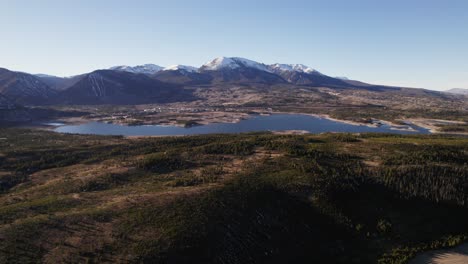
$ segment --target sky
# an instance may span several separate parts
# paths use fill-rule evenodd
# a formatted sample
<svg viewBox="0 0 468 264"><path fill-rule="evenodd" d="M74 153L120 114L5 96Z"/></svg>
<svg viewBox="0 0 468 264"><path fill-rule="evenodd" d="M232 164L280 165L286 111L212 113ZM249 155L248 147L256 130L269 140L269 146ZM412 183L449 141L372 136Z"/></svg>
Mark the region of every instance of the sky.
<svg viewBox="0 0 468 264"><path fill-rule="evenodd" d="M61 76L69 76L118 65L136 65L150 63L166 66L177 64L199 66L217 57L243 57L268 64L277 63L299 63L307 65L331 76L342 76L371 83L444 90L451 88L468 88L468 0L234 0L124 0L0 0L0 66L12 70Z"/></svg>

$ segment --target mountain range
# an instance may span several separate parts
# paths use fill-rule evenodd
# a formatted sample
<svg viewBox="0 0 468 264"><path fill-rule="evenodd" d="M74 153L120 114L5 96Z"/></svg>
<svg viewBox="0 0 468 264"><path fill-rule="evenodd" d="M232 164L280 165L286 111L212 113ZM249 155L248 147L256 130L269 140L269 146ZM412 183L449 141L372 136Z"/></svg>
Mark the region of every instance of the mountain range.
<svg viewBox="0 0 468 264"><path fill-rule="evenodd" d="M142 74L137 74L112 70L98 70L91 73L83 75L75 84L62 91L52 102L56 104L80 104L84 105L89 104L131 104L162 103L193 100L195 97L185 90L180 85L162 82L149 76Z"/></svg>
<svg viewBox="0 0 468 264"><path fill-rule="evenodd" d="M0 94L12 104L32 105L69 104L85 105L106 104L137 104L179 102L198 100L192 87L219 87L236 85L246 87L264 87L279 86L292 88L303 87L324 87L335 89L391 90L399 88L368 84L343 78L330 77L310 67L300 64L275 64L269 65L238 57L220 57L210 61L199 67L180 65L164 67L153 64L147 64L139 66L117 66L69 77L60 77L43 74L36 75L4 69L0 69Z"/></svg>

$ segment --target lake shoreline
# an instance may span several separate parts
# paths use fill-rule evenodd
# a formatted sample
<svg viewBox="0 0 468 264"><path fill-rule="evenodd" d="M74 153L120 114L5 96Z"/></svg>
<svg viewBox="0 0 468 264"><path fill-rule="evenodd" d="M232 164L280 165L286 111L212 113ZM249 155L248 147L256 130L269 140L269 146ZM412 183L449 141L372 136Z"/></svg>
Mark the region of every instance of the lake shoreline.
<svg viewBox="0 0 468 264"><path fill-rule="evenodd" d="M456 247L447 249L433 250L425 252L419 254L408 263L410 264L424 264L428 263L443 264L451 264L464 263L468 263L468 243L466 243Z"/></svg>
<svg viewBox="0 0 468 264"><path fill-rule="evenodd" d="M216 115L209 115L206 119L188 120L184 119L180 120L169 120L166 122L146 122L143 124L133 124L125 122L104 122L94 118L90 119L83 117L64 118L52 120L48 122L60 122L67 126L81 125L93 122L99 122L107 124L112 124L124 126L161 126L187 128L198 126L203 126L215 124L237 124L243 121L259 116L284 115L301 115L310 116L335 122L356 126L363 126L371 128L378 128L386 125L390 130L388 133L408 132L413 133L420 131L414 128L417 127L428 130L429 134L435 134L456 135L467 136L468 133L460 132L446 132L438 131L437 123L460 124L464 122L447 120L438 120L418 118L411 118L402 120L406 125L399 124L384 120L376 119L372 119L372 123L366 123L334 118L327 114L300 113L292 112L279 112L261 113L249 114L245 113L241 114L237 113L232 115L229 113L223 113L217 112ZM45 125L43 123L39 125L26 126L31 127L55 131L58 126ZM298 130L296 129L285 129L288 130Z"/></svg>
<svg viewBox="0 0 468 264"><path fill-rule="evenodd" d="M391 126L391 125L381 121L375 121L379 123L369 125L357 124L354 122L345 122L333 119L328 116L309 114L285 113L273 113L271 114L253 115L228 123L212 123L200 125L189 126L161 125L138 125L132 126L121 124L112 124L93 121L84 124L60 126L53 126L49 128L54 131L65 133L99 134L112 135L137 136L165 136L184 135L238 133L242 133L268 131L275 133L292 134L301 134L310 133L317 134L330 132L343 133L364 133L368 132L387 133L410 134L429 134L429 130L418 127L413 127L409 129Z"/></svg>
<svg viewBox="0 0 468 264"><path fill-rule="evenodd" d="M362 123L354 121L348 120L338 119L334 118L329 115L325 114L317 114L294 112L272 112L267 114L264 113L237 115L231 117L233 118L223 119L197 120L197 125L207 125L219 123L238 123L244 120L257 116L282 115L304 115L311 116L345 124L357 126L365 126L369 127L376 128L382 125L387 125L397 130L415 132L417 131L410 127L408 128L404 128L405 126L393 123L388 121L375 119L375 123ZM66 125L78 125L93 122L97 122L109 124L113 124L125 126L137 126L134 124L123 122L112 122L99 120L94 118L90 119L83 117L74 117L72 118L67 118L50 120L50 122L60 122ZM187 127L183 124L172 121L162 123L158 122L138 124L136 125L147 126L170 126ZM420 126L427 129L432 127L428 127Z"/></svg>

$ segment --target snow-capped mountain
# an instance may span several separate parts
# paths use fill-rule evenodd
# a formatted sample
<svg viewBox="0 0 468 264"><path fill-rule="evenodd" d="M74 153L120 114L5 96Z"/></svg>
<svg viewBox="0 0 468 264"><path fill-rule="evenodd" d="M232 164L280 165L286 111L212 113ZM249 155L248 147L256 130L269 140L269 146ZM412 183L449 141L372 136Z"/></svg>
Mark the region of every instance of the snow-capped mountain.
<svg viewBox="0 0 468 264"><path fill-rule="evenodd" d="M343 81L332 77L330 77L322 74L318 71L312 68L302 64L282 64L278 63L270 65L238 57L220 57L206 63L200 67L200 72L210 74L215 82L249 82L269 84L275 84L288 83L300 85L324 86L328 85L337 86L350 86Z"/></svg>
<svg viewBox="0 0 468 264"><path fill-rule="evenodd" d="M110 70L119 71L120 71L143 74L151 75L156 73L164 69L165 68L154 64L143 64L145 65L131 66L126 66L124 65L111 67Z"/></svg>
<svg viewBox="0 0 468 264"><path fill-rule="evenodd" d="M208 74L199 72L199 68L183 65L174 65L168 67L161 71L151 76L153 78L163 82L168 83L184 85L193 85L208 84L212 81L212 77Z"/></svg>
<svg viewBox="0 0 468 264"><path fill-rule="evenodd" d="M199 72L210 76L213 83L251 83L272 84L285 83L285 80L281 77L271 72L267 65L244 58L234 57L220 57L206 63L200 67Z"/></svg>
<svg viewBox="0 0 468 264"><path fill-rule="evenodd" d="M292 72L298 72L310 74L321 74L321 73L314 69L302 64L281 64L277 63L275 64L269 65L269 69L274 72L285 72L283 71Z"/></svg>
<svg viewBox="0 0 468 264"><path fill-rule="evenodd" d="M276 63L268 66L270 71L280 76L289 83L300 85L317 86L350 86L342 80L325 75L314 69L308 66L301 64L284 64Z"/></svg>
<svg viewBox="0 0 468 264"><path fill-rule="evenodd" d="M219 57L202 65L200 69L206 71L216 71L226 69L237 69L242 67L255 69L268 72L271 72L267 65L247 59L243 58L235 57Z"/></svg>
<svg viewBox="0 0 468 264"><path fill-rule="evenodd" d="M314 69L305 65L301 64L282 64L278 63L270 65L258 62L243 58L235 57L219 57L202 65L200 69L206 71L215 71L225 69L237 69L242 67L251 68L268 72L272 73L291 72L297 72L311 74L322 74Z"/></svg>
<svg viewBox="0 0 468 264"><path fill-rule="evenodd" d="M162 70L165 71L180 71L193 72L197 72L198 70L198 68L192 66L182 65L173 65L168 67L167 67Z"/></svg>

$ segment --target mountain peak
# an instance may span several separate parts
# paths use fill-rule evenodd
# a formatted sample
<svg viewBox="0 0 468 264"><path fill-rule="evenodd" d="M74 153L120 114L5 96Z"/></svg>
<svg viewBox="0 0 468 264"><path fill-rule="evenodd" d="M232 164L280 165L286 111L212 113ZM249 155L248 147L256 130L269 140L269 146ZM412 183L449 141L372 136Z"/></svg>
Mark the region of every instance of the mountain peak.
<svg viewBox="0 0 468 264"><path fill-rule="evenodd" d="M208 70L219 70L225 68L229 68L234 69L239 67L239 66L232 58L224 57L218 57L206 63L202 66L203 69Z"/></svg>
<svg viewBox="0 0 468 264"><path fill-rule="evenodd" d="M180 70L188 72L197 72L198 70L198 68L186 65L171 65L171 66L164 68L163 71L176 71Z"/></svg>
<svg viewBox="0 0 468 264"><path fill-rule="evenodd" d="M270 71L266 65L262 63L256 62L248 59L237 57L218 57L213 60L206 63L201 67L201 69L211 71L215 71L225 69L235 69L243 67L252 68L263 71L270 72Z"/></svg>
<svg viewBox="0 0 468 264"><path fill-rule="evenodd" d="M122 65L109 68L111 70L118 71L122 71L134 73L146 74L151 75L160 71L163 70L163 67L153 64L143 64L145 65L130 66Z"/></svg>

